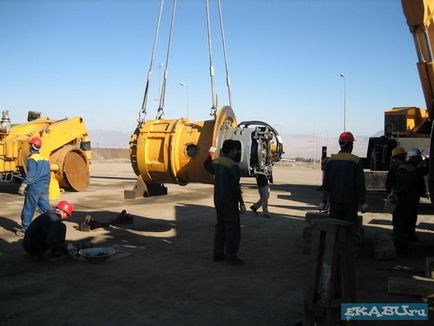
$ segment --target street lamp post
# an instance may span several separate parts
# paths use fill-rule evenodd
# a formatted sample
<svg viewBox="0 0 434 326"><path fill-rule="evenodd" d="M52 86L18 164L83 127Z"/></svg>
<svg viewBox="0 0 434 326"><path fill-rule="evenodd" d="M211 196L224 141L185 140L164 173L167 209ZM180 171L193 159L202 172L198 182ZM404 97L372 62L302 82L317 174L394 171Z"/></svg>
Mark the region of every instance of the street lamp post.
<svg viewBox="0 0 434 326"><path fill-rule="evenodd" d="M187 92L187 118L189 118L189 88L187 84L183 82L180 82L179 85L186 88Z"/></svg>
<svg viewBox="0 0 434 326"><path fill-rule="evenodd" d="M343 117L344 121L344 130L342 131L346 131L346 78L344 73L340 73L340 77L342 77L344 82L344 93L343 97L344 104L343 102L344 108L344 113Z"/></svg>

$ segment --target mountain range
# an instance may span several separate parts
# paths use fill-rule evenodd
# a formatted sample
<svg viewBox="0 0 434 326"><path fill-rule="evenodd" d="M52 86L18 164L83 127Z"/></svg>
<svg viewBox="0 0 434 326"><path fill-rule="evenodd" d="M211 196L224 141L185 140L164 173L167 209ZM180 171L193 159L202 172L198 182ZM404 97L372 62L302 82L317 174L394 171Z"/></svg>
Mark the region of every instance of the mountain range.
<svg viewBox="0 0 434 326"><path fill-rule="evenodd" d="M322 146L327 146L327 151L328 155L338 152L339 148L338 143L336 138L321 137L313 135L305 135L300 134L296 135L282 135L282 139L285 153L282 157L290 158L320 159ZM131 133L119 131L101 130L90 130L89 134L94 148L128 148L129 141ZM364 158L366 156L369 137L365 136L356 136L356 140L353 153Z"/></svg>

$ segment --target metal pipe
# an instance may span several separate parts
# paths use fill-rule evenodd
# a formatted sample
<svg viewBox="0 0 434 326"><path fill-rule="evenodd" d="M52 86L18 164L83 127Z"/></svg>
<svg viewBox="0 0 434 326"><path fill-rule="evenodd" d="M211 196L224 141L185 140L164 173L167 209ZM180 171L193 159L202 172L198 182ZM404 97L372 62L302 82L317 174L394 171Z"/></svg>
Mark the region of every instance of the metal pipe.
<svg viewBox="0 0 434 326"><path fill-rule="evenodd" d="M428 61L431 62L433 61L433 53L429 36L428 30L425 30L423 34L424 36L425 42L427 47L428 57Z"/></svg>

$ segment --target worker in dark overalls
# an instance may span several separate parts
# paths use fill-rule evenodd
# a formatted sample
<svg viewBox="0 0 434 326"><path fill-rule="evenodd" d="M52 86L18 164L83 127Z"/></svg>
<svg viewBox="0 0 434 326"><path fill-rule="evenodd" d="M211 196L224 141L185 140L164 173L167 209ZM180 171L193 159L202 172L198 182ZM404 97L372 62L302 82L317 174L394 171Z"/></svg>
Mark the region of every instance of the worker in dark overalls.
<svg viewBox="0 0 434 326"><path fill-rule="evenodd" d="M65 240L66 236L66 225L62 222L73 214L73 206L68 200L61 200L56 206L55 210L50 210L34 219L28 228L24 236L23 242L23 246L27 253L40 258L46 251L51 250L50 255L52 257L59 257L67 254L67 245Z"/></svg>
<svg viewBox="0 0 434 326"><path fill-rule="evenodd" d="M392 193L397 203L396 207L392 214L393 231L395 246L398 253L404 253L408 250L409 241L411 237L411 225L416 222L417 216L418 205L420 197L418 176L416 167L409 161L404 161L399 164L396 170L395 180L392 186Z"/></svg>
<svg viewBox="0 0 434 326"><path fill-rule="evenodd" d="M408 156L408 160L416 169L418 192L419 197L418 197L415 209L409 217L408 222L408 232L409 240L413 241L417 240L415 232L417 222L417 218L419 205L420 197L428 197L424 178L428 173L428 167L427 160L423 160L421 151L417 148L409 148L407 156Z"/></svg>
<svg viewBox="0 0 434 326"><path fill-rule="evenodd" d="M406 160L407 154L406 150L404 148L397 146L399 147L395 147L392 151L391 160L385 183L386 192L389 196L393 196L392 191L393 186L396 182L396 176L397 170L400 164Z"/></svg>
<svg viewBox="0 0 434 326"><path fill-rule="evenodd" d="M246 210L242 196L240 184L240 170L238 165L234 160L241 150L239 142L232 140L225 140L222 147L220 156L213 160L210 154L204 164L205 169L214 175L214 202L217 215L217 223L215 227L215 232L213 254L213 260L217 262L224 261L230 264L237 265L244 264L244 261L237 256L241 237L240 218L240 210L243 214Z"/></svg>
<svg viewBox="0 0 434 326"><path fill-rule="evenodd" d="M322 187L323 191L322 202L320 206L322 211L327 205L328 201L330 204L330 217L340 219L351 222L356 223L357 219L357 213L360 206L362 211L366 211L367 207L365 196L366 190L362 162L358 156L351 154L353 147L354 137L351 132L342 132L339 138L339 143L341 150L337 154L330 157L324 167L323 182Z"/></svg>
<svg viewBox="0 0 434 326"><path fill-rule="evenodd" d="M356 242L356 246L360 246L362 239L362 231L358 216L359 206L363 213L368 209L365 198L366 189L362 162L358 156L352 154L354 137L351 132L346 131L340 134L339 139L340 151L328 159L324 167L322 190L322 201L320 205L320 210L324 210L329 202L330 206L330 217L350 222L354 224L354 233Z"/></svg>

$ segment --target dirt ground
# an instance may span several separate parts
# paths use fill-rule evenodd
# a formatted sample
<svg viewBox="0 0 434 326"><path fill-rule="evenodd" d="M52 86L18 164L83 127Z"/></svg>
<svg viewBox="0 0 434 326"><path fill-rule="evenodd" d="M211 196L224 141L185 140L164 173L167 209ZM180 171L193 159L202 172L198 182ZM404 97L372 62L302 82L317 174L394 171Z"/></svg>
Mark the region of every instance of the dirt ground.
<svg viewBox="0 0 434 326"><path fill-rule="evenodd" d="M302 231L305 226L304 214L316 209L321 197L317 189L320 183L321 171L310 166L275 166L270 202L271 220L249 212L241 217L242 229L240 256L247 261L244 266L232 266L211 261L211 253L215 216L212 199L212 185L192 184L186 186L168 185L169 195L131 200L123 200L123 189L132 189L136 179L128 161L94 161L89 190L82 193L66 192L62 196L75 204L75 214L67 223L67 239L73 242L91 243L95 246L114 246L119 250L117 254L104 263L91 263L80 258L59 261L35 260L26 255L21 246L21 240L15 236L15 230L19 225L23 198L16 195L17 185L0 186L0 325L292 325L302 319L305 281L310 265L308 256L303 253ZM363 216L365 234L362 251L356 262L356 271L358 298L359 302L421 302L420 298L391 295L387 293L387 276L412 276L408 273L383 270L379 268L403 265L424 271L425 256L434 256L434 211L426 202L422 204L418 227L420 242L413 244L410 255L400 257L394 261L377 261L373 259L372 236L375 231L391 232L391 216L382 212L382 192L369 192L368 197L370 211ZM112 221L124 209L135 217L132 225L112 226L86 232L79 231L78 227L87 213L102 223ZM243 189L247 208L259 195L252 179L243 179ZM370 326L374 322L363 322Z"/></svg>

